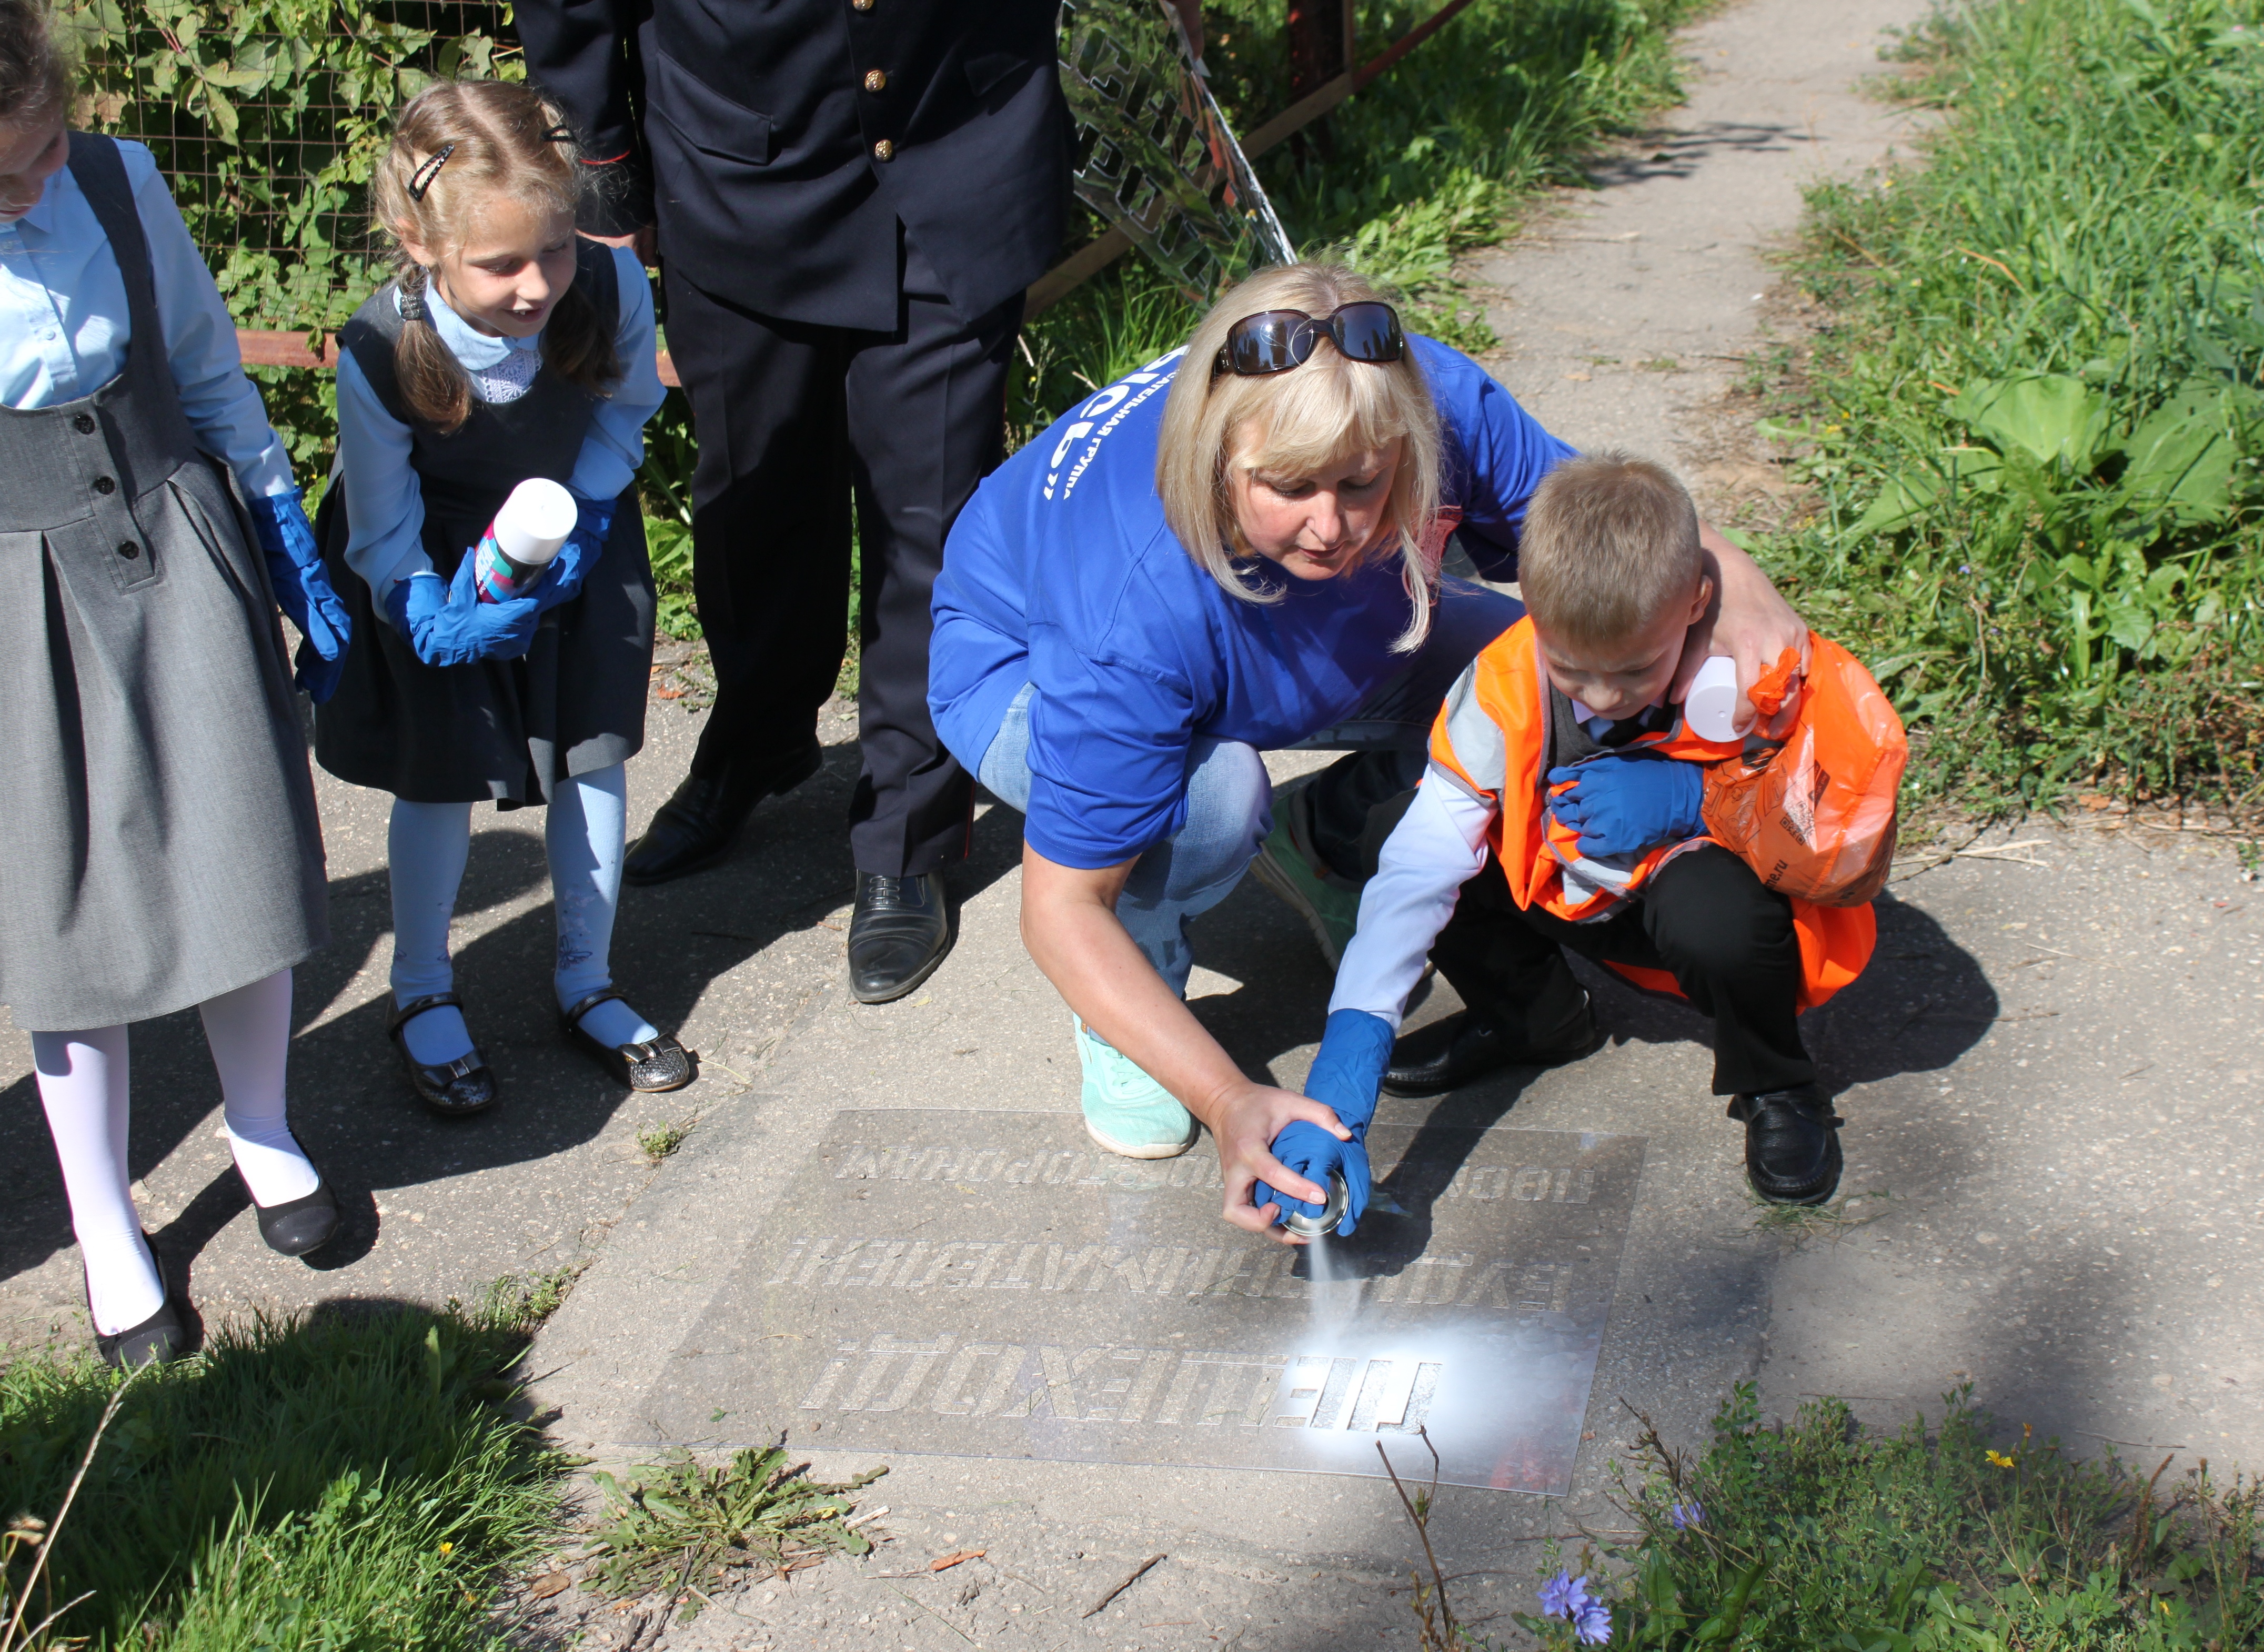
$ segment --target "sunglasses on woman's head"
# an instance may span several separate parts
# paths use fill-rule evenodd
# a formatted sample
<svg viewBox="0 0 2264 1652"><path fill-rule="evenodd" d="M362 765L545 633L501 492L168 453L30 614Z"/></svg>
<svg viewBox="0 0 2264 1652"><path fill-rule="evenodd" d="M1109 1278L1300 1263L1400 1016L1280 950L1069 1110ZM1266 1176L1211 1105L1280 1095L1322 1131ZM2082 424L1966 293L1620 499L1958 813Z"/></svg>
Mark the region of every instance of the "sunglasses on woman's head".
<svg viewBox="0 0 2264 1652"><path fill-rule="evenodd" d="M1317 317L1293 309L1267 310L1234 322L1215 365L1213 377L1228 371L1240 376L1266 376L1288 371L1307 362L1322 337L1329 338L1346 359L1376 365L1401 360L1406 345L1397 315L1390 305L1373 300L1346 303L1327 316Z"/></svg>

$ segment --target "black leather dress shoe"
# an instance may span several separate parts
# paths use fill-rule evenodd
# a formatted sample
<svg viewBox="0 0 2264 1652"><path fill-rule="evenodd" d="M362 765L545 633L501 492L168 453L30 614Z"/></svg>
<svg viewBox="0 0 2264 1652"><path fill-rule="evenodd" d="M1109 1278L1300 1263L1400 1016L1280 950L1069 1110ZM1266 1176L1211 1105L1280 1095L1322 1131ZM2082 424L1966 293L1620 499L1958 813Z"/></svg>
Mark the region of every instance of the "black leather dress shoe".
<svg viewBox="0 0 2264 1652"><path fill-rule="evenodd" d="M272 1206L261 1206L253 1201L261 1235L270 1249L286 1257L301 1257L321 1248L337 1235L342 1223L337 1201L318 1170L318 1185L309 1194Z"/></svg>
<svg viewBox="0 0 2264 1652"><path fill-rule="evenodd" d="M628 1002L620 991L608 988L588 996L562 1013L562 1028L567 1041L586 1053L623 1087L642 1093L664 1093L688 1086L697 1074L693 1056L673 1036L663 1033L652 1040L608 1046L581 1025L582 1018L599 1004L610 1001Z"/></svg>
<svg viewBox="0 0 2264 1652"><path fill-rule="evenodd" d="M623 879L631 885L645 886L667 881L700 869L721 857L750 813L763 798L790 792L820 770L824 750L814 737L807 747L784 760L758 766L735 760L714 776L689 775L655 815L645 833L630 847L623 866Z"/></svg>
<svg viewBox="0 0 2264 1652"><path fill-rule="evenodd" d="M1391 1061L1380 1085L1383 1093L1403 1098L1428 1097L1450 1091L1496 1070L1511 1066L1549 1067L1576 1060L1592 1052L1600 1041L1591 1006L1585 993L1578 1007L1556 1034L1540 1045L1527 1043L1467 1009L1407 1035L1395 1043Z"/></svg>
<svg viewBox="0 0 2264 1652"><path fill-rule="evenodd" d="M860 1003L879 1004L903 996L925 982L948 954L953 938L941 872L897 878L861 872L847 945L852 994Z"/></svg>
<svg viewBox="0 0 2264 1652"><path fill-rule="evenodd" d="M408 1021L428 1011L445 1006L462 1008L454 991L416 998L395 1010L387 1028L417 1095L434 1112L446 1116L466 1115L484 1110L497 1099L496 1079L475 1047L466 1055L445 1063L427 1065L416 1061L402 1032Z"/></svg>
<svg viewBox="0 0 2264 1652"><path fill-rule="evenodd" d="M1819 1087L1811 1083L1791 1089L1734 1097L1726 1112L1746 1126L1746 1172L1749 1184L1758 1197L1771 1204L1809 1206L1823 1204L1832 1197L1840 1181L1844 1160L1837 1131L1841 1122Z"/></svg>

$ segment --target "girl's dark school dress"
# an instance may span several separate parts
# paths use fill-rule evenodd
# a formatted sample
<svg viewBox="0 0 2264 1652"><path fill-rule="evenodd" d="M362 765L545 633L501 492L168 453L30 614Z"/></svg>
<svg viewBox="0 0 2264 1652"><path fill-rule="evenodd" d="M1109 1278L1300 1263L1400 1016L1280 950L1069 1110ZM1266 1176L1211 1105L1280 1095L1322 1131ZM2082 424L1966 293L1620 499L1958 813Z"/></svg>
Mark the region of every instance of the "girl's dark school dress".
<svg viewBox="0 0 2264 1652"><path fill-rule="evenodd" d="M285 647L266 573L222 466L200 450L170 372L149 250L123 163L110 138L71 133L69 169L108 239L127 294L130 341L123 372L92 395L43 409L0 411L0 695L11 762L0 809L0 995L20 1028L65 1032L140 1021L201 1003L300 963L327 942L325 873L318 818Z"/></svg>
<svg viewBox="0 0 2264 1652"><path fill-rule="evenodd" d="M548 802L553 780L621 764L642 747L654 634L655 591L634 485L621 495L606 545L575 599L545 613L526 656L449 667L426 666L374 607L370 585L345 564L350 530L342 485L326 489L317 524L332 582L353 618L355 640L337 694L316 711L316 760L337 778L421 803L495 801L503 808ZM394 373L394 343L403 327L430 324L402 316L390 282L362 305L340 335L386 411L412 431L412 460L425 505L422 543L439 576L449 580L518 482L537 475L565 484L572 474L599 399L544 364L525 394L506 404L474 401L465 424L444 435L408 413ZM611 249L579 241L576 282L594 303L606 337L618 329L619 286Z"/></svg>

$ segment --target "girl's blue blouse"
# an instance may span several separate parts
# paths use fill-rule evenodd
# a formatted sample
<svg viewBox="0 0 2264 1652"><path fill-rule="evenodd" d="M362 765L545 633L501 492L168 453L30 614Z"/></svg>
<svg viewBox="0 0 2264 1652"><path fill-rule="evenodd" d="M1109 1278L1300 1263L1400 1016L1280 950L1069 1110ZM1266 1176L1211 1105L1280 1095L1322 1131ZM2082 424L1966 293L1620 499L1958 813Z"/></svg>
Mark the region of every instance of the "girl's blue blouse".
<svg viewBox="0 0 2264 1652"><path fill-rule="evenodd" d="M116 378L124 366L131 330L124 279L108 241L68 167L49 178L40 201L13 223L0 223L0 403L25 411L90 396ZM258 391L243 372L234 323L148 149L138 142L117 142L151 257L163 350L185 414L203 449L230 467L246 496L260 497L289 491L294 485L287 451L269 424Z"/></svg>
<svg viewBox="0 0 2264 1652"><path fill-rule="evenodd" d="M343 474L351 532L345 561L371 587L381 609L392 583L432 567L422 546L424 511L421 489L410 462L411 431L387 412L350 353L338 366L339 469ZM656 365L656 328L649 279L632 252L613 249L620 299L614 343L627 375L609 398L599 403L568 487L577 497L594 502L612 502L629 485L642 460L642 429L666 395ZM507 380L518 376L501 370L512 354L539 351L541 335L516 340L481 334L467 323L429 286L424 298L433 327L479 388L484 376Z"/></svg>

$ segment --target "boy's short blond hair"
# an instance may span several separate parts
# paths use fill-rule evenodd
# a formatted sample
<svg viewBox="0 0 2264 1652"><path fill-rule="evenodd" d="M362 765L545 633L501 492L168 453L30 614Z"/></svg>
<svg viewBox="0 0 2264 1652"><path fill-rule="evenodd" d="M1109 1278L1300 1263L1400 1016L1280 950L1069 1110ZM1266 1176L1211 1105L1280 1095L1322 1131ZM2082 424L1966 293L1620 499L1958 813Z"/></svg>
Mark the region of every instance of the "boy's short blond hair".
<svg viewBox="0 0 2264 1652"><path fill-rule="evenodd" d="M1550 471L1530 497L1520 540L1520 589L1536 628L1578 646L1607 646L1643 634L1670 609L1690 603L1704 570L1697 514L1687 491L1665 467L1615 449L1565 460Z"/></svg>

